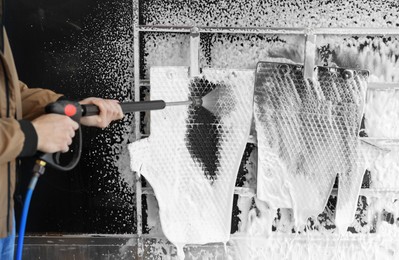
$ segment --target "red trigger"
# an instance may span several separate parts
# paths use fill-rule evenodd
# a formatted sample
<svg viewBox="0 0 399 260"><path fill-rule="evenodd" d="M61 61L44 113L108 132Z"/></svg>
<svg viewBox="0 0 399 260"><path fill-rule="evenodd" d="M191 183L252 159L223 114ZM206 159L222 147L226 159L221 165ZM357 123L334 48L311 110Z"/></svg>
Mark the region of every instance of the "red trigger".
<svg viewBox="0 0 399 260"><path fill-rule="evenodd" d="M67 104L64 109L65 116L66 115L70 117L73 117L76 113L77 112L77 108L73 105L71 104Z"/></svg>

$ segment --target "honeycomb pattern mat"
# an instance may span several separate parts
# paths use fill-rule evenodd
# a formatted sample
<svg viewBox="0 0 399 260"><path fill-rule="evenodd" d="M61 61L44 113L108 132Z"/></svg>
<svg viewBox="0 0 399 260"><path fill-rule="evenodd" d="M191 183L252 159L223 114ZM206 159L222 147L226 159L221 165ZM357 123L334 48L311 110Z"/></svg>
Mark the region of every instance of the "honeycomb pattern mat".
<svg viewBox="0 0 399 260"><path fill-rule="evenodd" d="M184 101L194 97L202 97L212 92L211 102L204 102L204 107L186 106L171 106L159 111L151 112L150 137L130 144L131 168L144 176L152 186L159 204L162 229L166 237L179 248L185 244L201 244L213 242L228 242L230 234L233 194L238 170L249 135L253 109L254 70L204 69L199 77L190 78L188 67L152 67L150 71L151 89L151 100L163 99L167 102Z"/></svg>
<svg viewBox="0 0 399 260"><path fill-rule="evenodd" d="M267 202L273 208L294 208L295 225L305 225L308 218L317 215L322 212L327 202L337 175L339 179L337 209L335 221L339 231L345 231L353 220L357 201L363 176L366 169L363 149L358 134L362 113L364 107L368 73L364 71L358 71L339 68L315 67L316 79L303 79L303 65L265 62L260 62L256 70L254 106L259 153L258 166L258 186L257 194L258 198Z"/></svg>

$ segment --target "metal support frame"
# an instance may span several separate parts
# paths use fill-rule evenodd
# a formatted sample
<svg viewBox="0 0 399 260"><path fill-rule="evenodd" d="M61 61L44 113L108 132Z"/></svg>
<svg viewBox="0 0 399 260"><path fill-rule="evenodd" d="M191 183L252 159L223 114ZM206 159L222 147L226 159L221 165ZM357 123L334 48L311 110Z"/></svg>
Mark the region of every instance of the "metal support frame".
<svg viewBox="0 0 399 260"><path fill-rule="evenodd" d="M305 46L304 65L304 69L303 74L305 79L314 79L315 77L315 71L314 71L316 60L315 62L316 52L316 38L317 36L311 31L313 30L309 30L306 34L305 41Z"/></svg>
<svg viewBox="0 0 399 260"><path fill-rule="evenodd" d="M200 34L197 27L193 27L190 32L190 77L195 77L200 75L200 63L199 65L200 60L199 56L200 46Z"/></svg>
<svg viewBox="0 0 399 260"><path fill-rule="evenodd" d="M139 26L139 21L140 9L139 11L140 1L138 0L133 0L133 52L134 58L133 62L134 70L134 88L133 93L134 101L140 101L140 36L138 28ZM142 239L143 228L142 225L142 187L140 175L137 173L135 173L136 209L136 217L137 249L137 257L142 258L144 250L144 247ZM140 113L136 112L134 115L134 129L135 139L138 140L141 138L140 127Z"/></svg>
<svg viewBox="0 0 399 260"><path fill-rule="evenodd" d="M261 34L284 35L304 35L309 34L310 30L315 35L339 35L348 36L355 35L376 36L399 35L399 28L370 28L365 27L357 28L287 28L265 27L215 27L197 26L198 33L215 33L238 34ZM137 29L141 32L154 32L177 33L190 33L193 27L191 26L178 26L146 25L139 25Z"/></svg>
<svg viewBox="0 0 399 260"><path fill-rule="evenodd" d="M314 72L317 35L336 35L349 36L353 35L362 36L362 35L373 36L399 35L399 28L285 28L235 27L206 27L200 26L196 27L188 26L172 26L150 25L139 25L139 13L140 15L139 4L140 0L133 0L134 16L134 93L135 101L139 101L140 97L140 87L145 80L141 80L140 71L140 33L151 32L176 33L190 33L190 75L191 77L200 75L200 59L199 55L200 45L200 33L239 34L290 35L305 35L306 39L305 46L304 77L309 78L314 78ZM139 174L136 178L137 233L138 237L140 243L140 237L144 237L142 223L142 201L141 196L144 194L155 194L151 188L142 188L141 181ZM254 197L256 194L254 188L236 187L234 193L246 197ZM140 139L142 135L140 132L140 113L135 113L135 129L136 139ZM249 137L248 142L252 143L256 143L255 137ZM362 190L361 194L370 192L379 193L379 191L366 191Z"/></svg>

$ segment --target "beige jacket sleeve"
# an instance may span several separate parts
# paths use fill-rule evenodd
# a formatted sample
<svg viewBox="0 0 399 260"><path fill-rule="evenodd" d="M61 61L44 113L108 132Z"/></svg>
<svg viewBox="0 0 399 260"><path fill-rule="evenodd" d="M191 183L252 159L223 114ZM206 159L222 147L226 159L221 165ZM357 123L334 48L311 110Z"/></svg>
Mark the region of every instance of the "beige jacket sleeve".
<svg viewBox="0 0 399 260"><path fill-rule="evenodd" d="M22 113L23 119L32 120L45 113L44 108L48 103L54 102L62 96L62 95L57 94L52 91L38 88L28 88L27 85L20 81L20 87L22 103Z"/></svg>
<svg viewBox="0 0 399 260"><path fill-rule="evenodd" d="M56 101L56 100L62 96L49 90L35 88L29 89L24 83L20 82L20 86L22 106L22 113L23 119L19 120L12 118L0 118L0 143L2 144L0 147L0 164L2 164L13 160L19 156L30 156L36 154L37 144L37 137L36 132L31 122L31 121L44 113L44 107L49 103Z"/></svg>
<svg viewBox="0 0 399 260"><path fill-rule="evenodd" d="M18 120L11 118L0 118L0 143L1 141L0 150L0 165L11 161L18 157L23 150L24 142L25 137Z"/></svg>

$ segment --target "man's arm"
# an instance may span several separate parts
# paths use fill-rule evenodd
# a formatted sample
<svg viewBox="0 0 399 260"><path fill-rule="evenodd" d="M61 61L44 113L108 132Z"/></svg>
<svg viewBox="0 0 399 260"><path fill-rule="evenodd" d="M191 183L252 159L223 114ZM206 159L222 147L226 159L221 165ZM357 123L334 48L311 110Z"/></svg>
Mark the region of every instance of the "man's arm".
<svg viewBox="0 0 399 260"><path fill-rule="evenodd" d="M54 102L62 96L49 90L33 88L31 89L21 82L20 84L23 114L23 118L27 120L31 120L36 134L37 150L48 153L52 153L60 151L64 152L68 151L68 147L71 143L75 131L79 127L77 123L72 121L69 117L51 114L45 115L44 107L50 103ZM98 106L100 110L100 115L88 117L81 119L80 123L87 126L93 126L103 128L107 127L112 121L123 118L123 113L118 101L98 98L88 98L81 101L82 104L94 104ZM31 137L26 135L25 135L25 138Z"/></svg>
<svg viewBox="0 0 399 260"><path fill-rule="evenodd" d="M21 93L23 112L23 118L25 119L32 120L44 114L44 108L46 105L59 99L62 95L57 94L49 90L35 88L29 89L24 83L20 82ZM86 126L91 126L103 128L107 127L112 121L122 119L124 115L118 101L114 100L98 98L94 97L90 97L79 102L82 104L93 104L99 106L100 113L98 116L94 116L86 117L81 119L80 123Z"/></svg>
<svg viewBox="0 0 399 260"><path fill-rule="evenodd" d="M0 164L2 164L13 160L18 157L32 156L39 150L48 153L52 153L60 151L64 152L68 151L68 147L71 143L76 130L78 129L79 125L67 116L52 114L41 116L31 122L27 120L18 120L11 118L0 118Z"/></svg>
<svg viewBox="0 0 399 260"><path fill-rule="evenodd" d="M44 108L47 104L54 102L59 99L62 95L54 93L54 92L49 90L37 88L28 88L27 85L20 81L20 88L22 104L22 112L23 118L28 120L32 120L44 114L45 113Z"/></svg>
<svg viewBox="0 0 399 260"><path fill-rule="evenodd" d="M68 151L70 145L77 129L78 129L79 125L68 117L60 115L49 114L49 115L44 114L46 105L59 99L62 95L54 93L53 91L37 88L28 88L26 84L20 81L20 89L22 104L22 116L27 125L31 125L29 132L24 131L24 136L25 144L29 144L32 152L28 154L23 153L18 156L33 156L38 150L46 153L63 152Z"/></svg>

